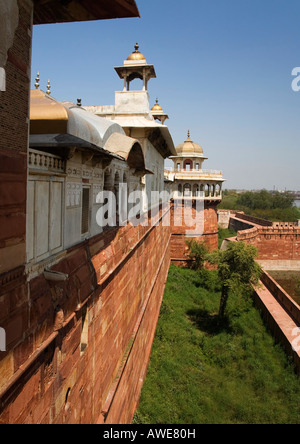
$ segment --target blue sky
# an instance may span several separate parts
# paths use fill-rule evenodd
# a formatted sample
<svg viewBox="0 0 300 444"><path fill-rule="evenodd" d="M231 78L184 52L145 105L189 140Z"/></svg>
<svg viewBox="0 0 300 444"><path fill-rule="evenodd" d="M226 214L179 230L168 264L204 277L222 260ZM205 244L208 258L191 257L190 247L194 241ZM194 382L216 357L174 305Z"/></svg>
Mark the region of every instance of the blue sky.
<svg viewBox="0 0 300 444"><path fill-rule="evenodd" d="M300 92L294 92L291 87L293 68L300 66L300 0L187 0L183 2L176 0L137 0L141 18L41 26L34 27L32 58L32 87L34 87L36 72L40 70L41 88L46 90L47 82L50 78L52 96L59 100L75 101L78 97L82 98L83 105L105 105L114 104L114 91L123 89L123 83L114 71L114 66L120 66L134 48L134 44L138 42L147 62L155 66L157 77L149 82L150 103L154 105L156 97L170 119L166 122L176 145L184 141L189 129L193 140L202 146L207 157L204 168L221 169L227 181L225 187L253 189L268 188L300 190Z"/></svg>

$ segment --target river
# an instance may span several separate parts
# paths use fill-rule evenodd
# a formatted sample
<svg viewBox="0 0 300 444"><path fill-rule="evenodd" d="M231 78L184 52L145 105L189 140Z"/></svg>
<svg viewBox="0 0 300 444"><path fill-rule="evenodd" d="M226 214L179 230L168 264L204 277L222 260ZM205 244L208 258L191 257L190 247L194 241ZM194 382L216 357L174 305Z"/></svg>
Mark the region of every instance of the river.
<svg viewBox="0 0 300 444"><path fill-rule="evenodd" d="M295 206L299 208L300 208L300 200L295 200L294 203Z"/></svg>

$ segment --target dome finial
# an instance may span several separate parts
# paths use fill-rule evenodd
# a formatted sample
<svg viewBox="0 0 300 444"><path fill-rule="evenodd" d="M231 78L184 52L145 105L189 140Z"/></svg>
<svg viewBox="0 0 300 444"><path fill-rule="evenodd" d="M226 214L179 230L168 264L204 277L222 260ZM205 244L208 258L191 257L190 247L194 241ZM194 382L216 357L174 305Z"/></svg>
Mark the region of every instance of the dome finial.
<svg viewBox="0 0 300 444"><path fill-rule="evenodd" d="M139 49L139 45L137 42L135 46L134 45L135 51L134 50L127 59L127 61L141 61L141 60L145 61L145 57L144 55L140 53Z"/></svg>
<svg viewBox="0 0 300 444"><path fill-rule="evenodd" d="M163 112L163 110L161 106L159 104L158 98L156 99L156 103L151 109L151 111L156 111L154 112L160 111L158 112Z"/></svg>
<svg viewBox="0 0 300 444"><path fill-rule="evenodd" d="M38 71L36 79L34 80L36 80L35 87L37 89L39 89L40 84L39 86L40 78L40 74Z"/></svg>
<svg viewBox="0 0 300 444"><path fill-rule="evenodd" d="M47 95L49 95L51 94L51 89L50 80L48 80L47 87L47 93L46 91Z"/></svg>
<svg viewBox="0 0 300 444"><path fill-rule="evenodd" d="M176 147L176 150L178 154L187 154L188 156L197 154L197 158L200 154L200 157L203 157L203 151L202 147L198 144L192 141L190 137L190 130L188 130L188 138L181 144Z"/></svg>

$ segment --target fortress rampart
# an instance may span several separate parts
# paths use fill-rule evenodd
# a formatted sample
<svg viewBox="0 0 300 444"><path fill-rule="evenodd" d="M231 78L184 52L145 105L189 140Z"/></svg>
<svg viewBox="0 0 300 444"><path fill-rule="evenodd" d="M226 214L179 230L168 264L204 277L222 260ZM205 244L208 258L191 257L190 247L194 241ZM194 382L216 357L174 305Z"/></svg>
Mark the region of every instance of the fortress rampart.
<svg viewBox="0 0 300 444"><path fill-rule="evenodd" d="M262 220L244 215L237 214L230 218L230 227L234 228L238 228L237 239L239 241L243 241L254 245L258 250L258 260L300 260L300 227L292 224L280 224ZM244 224L244 229L242 228Z"/></svg>
<svg viewBox="0 0 300 444"><path fill-rule="evenodd" d="M299 326L300 324L300 307L290 296L268 273L265 269L281 269L282 267L288 269L300 269L300 263L299 259L300 251L300 228L297 223L274 223L247 216L243 214L227 212L226 214L222 211L221 218L222 224L226 223L224 216L227 216L227 222L231 228L238 229L237 236L224 241L222 248L226 248L226 242L233 242L242 241L255 246L258 251L258 261L264 269L259 286L254 289L254 298L257 306L261 312L264 319L276 340L282 344L286 351L292 358L297 370L300 374ZM263 221L263 225L259 224Z"/></svg>
<svg viewBox="0 0 300 444"><path fill-rule="evenodd" d="M300 309L299 305L295 303L291 297L281 287L265 270L261 278L260 286L254 288L254 298L256 306L260 311L265 322L268 326L274 338L282 345L286 352L293 360L296 370L300 375L300 356L299 341Z"/></svg>
<svg viewBox="0 0 300 444"><path fill-rule="evenodd" d="M175 199L174 206L171 208L173 225L172 225L171 248L170 246L171 261L176 265L185 265L188 260L187 254L188 252L187 240L192 238L199 242L205 242L206 246L211 250L218 248L218 228L217 207L217 203L213 201L206 201L204 204L204 214L200 211L197 216L197 210L195 205L193 205L191 216L194 221L196 217L203 218L203 224L199 233L196 233L190 237L186 234L194 227L191 227L192 222L185 220L183 201L176 201ZM177 213L180 218L180 225L174 216L175 207L177 207ZM178 206L182 208L182 211L178 210Z"/></svg>
<svg viewBox="0 0 300 444"><path fill-rule="evenodd" d="M18 287L13 289L8 282L1 287L1 318L6 320L2 323L7 329L7 351L0 363L0 423L130 423L138 401L150 354L170 262L169 250L170 228L161 225L166 214L161 214L159 226L135 227L128 225L119 229L112 229L69 250L57 264L51 268L49 276L40 275L32 280L27 288L24 276L20 277ZM18 329L11 328L17 325Z"/></svg>

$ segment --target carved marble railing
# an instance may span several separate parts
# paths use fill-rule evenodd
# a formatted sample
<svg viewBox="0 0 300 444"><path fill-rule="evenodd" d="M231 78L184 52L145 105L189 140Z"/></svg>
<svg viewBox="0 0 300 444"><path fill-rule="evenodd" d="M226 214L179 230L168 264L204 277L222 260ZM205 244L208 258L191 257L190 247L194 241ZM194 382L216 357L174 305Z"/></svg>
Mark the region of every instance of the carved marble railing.
<svg viewBox="0 0 300 444"><path fill-rule="evenodd" d="M28 163L31 170L50 171L50 172L65 173L65 161L61 157L47 153L31 149L29 149L29 159Z"/></svg>
<svg viewBox="0 0 300 444"><path fill-rule="evenodd" d="M183 169L179 170L175 170L172 168L165 168L164 173L165 179L169 180L174 181L174 179L180 180L207 181L218 181L216 182L222 181L223 183L223 178L222 171L216 170L204 170L202 169L198 170L194 169L187 171Z"/></svg>

